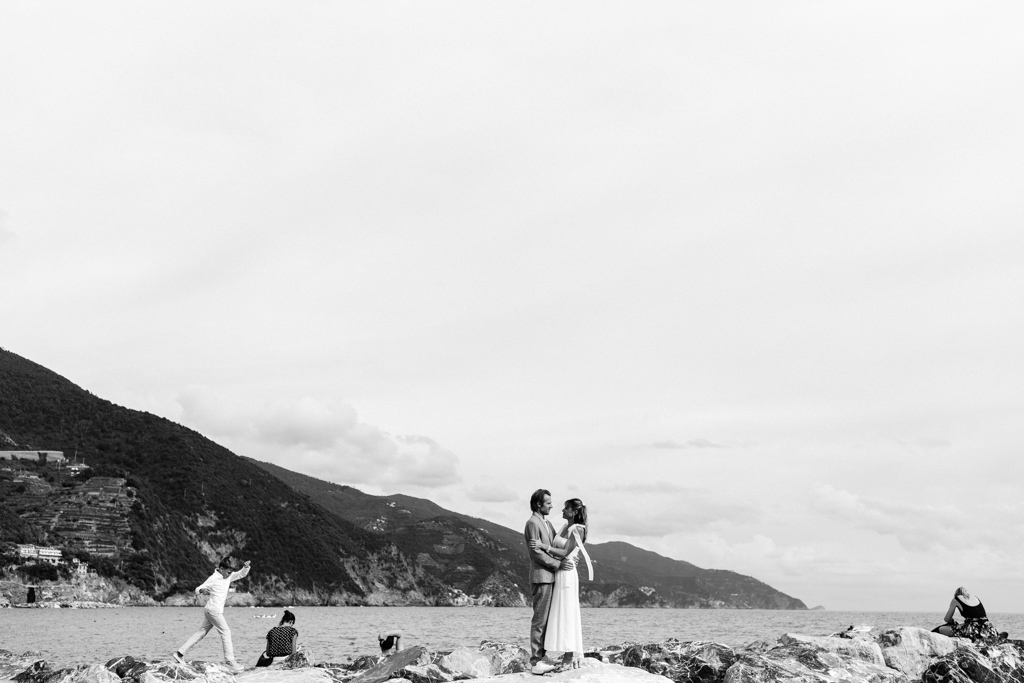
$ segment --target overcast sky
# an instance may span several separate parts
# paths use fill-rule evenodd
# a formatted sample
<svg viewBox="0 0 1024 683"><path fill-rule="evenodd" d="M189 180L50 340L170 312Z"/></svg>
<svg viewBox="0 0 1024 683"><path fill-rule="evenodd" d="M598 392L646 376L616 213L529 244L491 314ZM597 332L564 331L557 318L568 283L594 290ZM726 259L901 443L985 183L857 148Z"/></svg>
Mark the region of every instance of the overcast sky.
<svg viewBox="0 0 1024 683"><path fill-rule="evenodd" d="M1024 125L1024 9L1015 3L474 3L178 2L118 3L3 3L0 17L0 345L59 373L101 397L186 424L238 453L376 494L402 492L520 529L537 486L589 505L594 541L623 540L693 564L749 574L809 604L838 609L944 611L955 587L967 584L993 612L1024 611Z"/></svg>

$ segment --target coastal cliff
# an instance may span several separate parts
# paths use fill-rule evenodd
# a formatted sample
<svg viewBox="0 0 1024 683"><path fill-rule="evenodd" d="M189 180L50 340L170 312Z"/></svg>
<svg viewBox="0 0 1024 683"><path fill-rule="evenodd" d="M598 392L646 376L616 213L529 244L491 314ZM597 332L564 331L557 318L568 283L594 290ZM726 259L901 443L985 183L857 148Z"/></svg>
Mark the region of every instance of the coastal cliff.
<svg viewBox="0 0 1024 683"><path fill-rule="evenodd" d="M1015 683L1024 680L1024 650L1020 641L1004 640L982 643L950 638L921 629L905 627L873 633L869 627L852 628L848 631L829 635L785 634L773 641L758 641L739 648L703 641L683 642L672 639L662 643L612 645L586 653L581 668L546 674L548 678L589 683L704 683ZM0 650L0 680L15 680L21 683L162 683L166 681L193 681L197 683L382 683L388 679L400 683L441 683L473 679L483 683L501 683L530 678L528 652L517 646L484 640L478 648L432 653L416 646L386 658L363 656L344 663L318 662L313 653L303 650L266 668L231 673L220 665L196 660L184 665L169 661L144 661L127 655L102 663L86 663L57 671L29 653L19 656Z"/></svg>

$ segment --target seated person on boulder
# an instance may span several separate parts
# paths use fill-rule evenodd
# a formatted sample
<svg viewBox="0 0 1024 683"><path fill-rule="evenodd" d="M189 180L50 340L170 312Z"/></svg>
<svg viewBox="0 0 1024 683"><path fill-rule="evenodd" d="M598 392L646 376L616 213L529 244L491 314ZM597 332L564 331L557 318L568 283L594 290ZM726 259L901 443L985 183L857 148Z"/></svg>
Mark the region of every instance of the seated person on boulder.
<svg viewBox="0 0 1024 683"><path fill-rule="evenodd" d="M271 629L267 634L266 638L267 644L264 653L260 656L256 666L259 667L268 666L273 663L275 657L288 656L296 652L297 646L298 631L294 628L295 615L286 609L278 626Z"/></svg>
<svg viewBox="0 0 1024 683"><path fill-rule="evenodd" d="M944 617L945 623L933 631L951 637L965 638L975 641L993 640L1001 637L989 621L984 607L977 596L972 596L967 587L960 587L955 590L954 596ZM953 620L955 611L959 611L964 620L961 624Z"/></svg>
<svg viewBox="0 0 1024 683"><path fill-rule="evenodd" d="M377 637L381 650L382 655L389 655L401 651L404 647L402 642L403 632L399 630L392 630L379 633Z"/></svg>

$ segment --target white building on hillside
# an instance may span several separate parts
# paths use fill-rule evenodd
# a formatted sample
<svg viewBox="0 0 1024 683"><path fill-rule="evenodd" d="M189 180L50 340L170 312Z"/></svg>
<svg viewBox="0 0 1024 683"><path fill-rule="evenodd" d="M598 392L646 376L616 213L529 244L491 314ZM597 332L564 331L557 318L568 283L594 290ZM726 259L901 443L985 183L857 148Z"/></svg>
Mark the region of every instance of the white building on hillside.
<svg viewBox="0 0 1024 683"><path fill-rule="evenodd" d="M32 545L17 545L18 549L19 557L27 559L31 558L42 562L46 562L55 565L59 564L62 559L62 551L56 548L43 547L39 547Z"/></svg>
<svg viewBox="0 0 1024 683"><path fill-rule="evenodd" d="M65 462L66 460L62 451L36 450L0 450L0 460L33 460L41 462Z"/></svg>

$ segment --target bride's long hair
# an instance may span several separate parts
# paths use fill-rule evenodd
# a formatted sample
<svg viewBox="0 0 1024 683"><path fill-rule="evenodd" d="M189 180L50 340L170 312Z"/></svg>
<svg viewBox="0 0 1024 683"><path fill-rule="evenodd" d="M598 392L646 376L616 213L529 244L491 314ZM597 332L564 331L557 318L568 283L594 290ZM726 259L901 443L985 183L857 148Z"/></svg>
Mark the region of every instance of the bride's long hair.
<svg viewBox="0 0 1024 683"><path fill-rule="evenodd" d="M581 500L577 498L566 500L565 506L573 512L572 524L582 525L584 529L580 530L581 538L585 543L589 531L587 509Z"/></svg>

